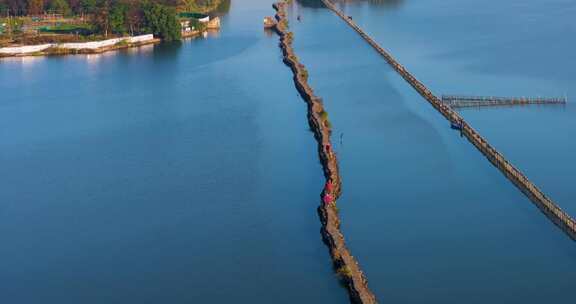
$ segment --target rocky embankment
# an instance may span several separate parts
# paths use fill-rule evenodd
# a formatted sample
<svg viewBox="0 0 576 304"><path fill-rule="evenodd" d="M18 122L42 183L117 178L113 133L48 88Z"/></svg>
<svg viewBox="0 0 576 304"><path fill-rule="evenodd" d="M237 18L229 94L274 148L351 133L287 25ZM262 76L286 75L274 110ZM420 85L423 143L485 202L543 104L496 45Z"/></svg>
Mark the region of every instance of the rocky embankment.
<svg viewBox="0 0 576 304"><path fill-rule="evenodd" d="M308 106L308 118L310 126L318 143L318 150L326 181L324 188L321 194L321 203L318 209L322 225L321 233L325 242L329 248L333 263L337 273L348 289L351 301L355 303L377 303L374 294L369 290L367 281L358 263L346 247L344 237L339 228L340 224L336 202L341 192L341 178L339 173L337 157L333 150L330 138L331 132L331 126L321 98L315 95L308 83L308 73L304 65L300 63L294 52L292 45L294 34L288 31L288 23L285 8L289 1L284 0L274 4L274 8L277 12L275 16L277 23L274 28L280 37L280 46L282 50L285 64L291 68L295 85L300 94Z"/></svg>

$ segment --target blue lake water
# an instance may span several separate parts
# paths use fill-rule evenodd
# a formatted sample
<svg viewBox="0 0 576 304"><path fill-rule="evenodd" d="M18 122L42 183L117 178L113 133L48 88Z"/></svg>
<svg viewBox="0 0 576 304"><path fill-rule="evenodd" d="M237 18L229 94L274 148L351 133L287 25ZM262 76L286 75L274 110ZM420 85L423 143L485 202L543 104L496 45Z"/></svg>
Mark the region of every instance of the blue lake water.
<svg viewBox="0 0 576 304"><path fill-rule="evenodd" d="M488 96L568 96L568 106L535 106L516 108L467 109L461 111L465 118L544 191L572 215L576 217L576 189L573 185L576 178L576 144L573 139L576 135L576 108L572 99L576 91L576 41L572 38L576 33L576 25L572 17L576 10L575 1L555 0L545 2L512 0L500 1L493 0L483 1L420 1L383 1L351 1L342 7L361 26L436 94L458 94Z"/></svg>
<svg viewBox="0 0 576 304"><path fill-rule="evenodd" d="M222 30L200 39L95 55L0 59L0 182L0 299L2 303L349 303L346 292L334 276L327 248L322 244L316 210L323 179L315 142L306 122L306 107L294 88L290 70L282 63L277 36L262 30L262 17L273 14L270 0L233 1L229 13L222 17ZM333 141L339 157L344 189L339 205L346 242L368 276L369 285L382 303L523 303L570 302L576 274L576 246L470 144L449 128L448 123L386 64L384 60L338 17L320 5L318 0L299 0L289 8L297 55L308 68L311 84L324 101L334 129ZM571 96L576 93L573 14L576 6L572 1L440 1L376 0L343 2L342 8L436 94ZM569 213L576 215L574 199L576 112L570 103L565 107L529 107L462 110L464 117Z"/></svg>
<svg viewBox="0 0 576 304"><path fill-rule="evenodd" d="M323 99L334 129L334 139L340 160L344 186L339 205L343 230L353 254L357 257L368 278L370 286L382 303L458 303L463 301L475 303L540 303L548 301L568 301L572 297L571 284L576 278L576 246L470 144L449 128L449 124L401 78L393 71L379 55L339 18L328 10L305 4L291 10L296 52L309 71L312 85ZM480 33L467 30L466 26L475 26L498 38L485 39L496 45L506 39L507 31L498 32L497 19L485 20L490 26L475 25L457 26L465 20L475 20L492 8L515 4L463 3L434 1L350 1L341 7L435 92L479 95L560 94L553 86L534 88L536 76L529 82L520 82L528 77L521 69L503 83L500 75L487 76L486 71L470 68L462 73L457 64L500 67L497 60L497 45L489 55L474 48L484 41ZM564 141L569 134L543 140L553 146L537 148L532 136L552 136L548 122L558 129L555 113L570 135L574 111L567 108L529 108L465 111L463 115L546 191L556 189L551 195L569 209L573 192L570 178L561 178L555 173L575 174L573 162L562 162L574 155L573 143ZM451 53L463 48L464 63ZM502 18L511 12L504 9L492 13ZM541 122L532 121L537 114ZM460 39L442 38L451 35ZM531 71L535 75L548 73ZM461 18L450 18L454 13Z"/></svg>
<svg viewBox="0 0 576 304"><path fill-rule="evenodd" d="M327 249L321 240L320 225L316 212L323 183L315 142L306 121L306 106L295 91L290 72L282 63L277 37L263 31L261 17L272 14L271 1L234 1L219 34L178 44L151 46L99 55L9 59L0 60L0 179L3 185L0 194L0 302L17 304L40 303L281 303L348 303L346 292L335 278Z"/></svg>

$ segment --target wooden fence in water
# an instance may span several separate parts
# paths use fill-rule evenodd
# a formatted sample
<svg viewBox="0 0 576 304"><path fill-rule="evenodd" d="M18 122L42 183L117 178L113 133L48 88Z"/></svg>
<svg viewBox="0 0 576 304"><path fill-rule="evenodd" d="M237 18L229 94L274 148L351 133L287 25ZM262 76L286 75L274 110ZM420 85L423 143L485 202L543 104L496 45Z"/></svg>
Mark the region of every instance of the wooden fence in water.
<svg viewBox="0 0 576 304"><path fill-rule="evenodd" d="M460 126L462 135L466 137L479 151L485 155L492 164L496 167L511 181L537 205L550 220L558 226L574 240L576 240L576 221L547 196L519 170L515 167L499 152L493 147L454 110L431 92L426 86L419 81L385 50L381 47L354 22L351 17L345 15L329 0L321 0L325 5L345 21L349 25L379 53L408 83L451 123Z"/></svg>
<svg viewBox="0 0 576 304"><path fill-rule="evenodd" d="M452 95L442 95L441 99L443 103L447 104L453 108L470 107L497 106L520 105L540 104L545 105L549 104L552 105L563 105L567 103L567 98L563 97L554 97L550 98L538 97L507 97L485 96L474 96Z"/></svg>

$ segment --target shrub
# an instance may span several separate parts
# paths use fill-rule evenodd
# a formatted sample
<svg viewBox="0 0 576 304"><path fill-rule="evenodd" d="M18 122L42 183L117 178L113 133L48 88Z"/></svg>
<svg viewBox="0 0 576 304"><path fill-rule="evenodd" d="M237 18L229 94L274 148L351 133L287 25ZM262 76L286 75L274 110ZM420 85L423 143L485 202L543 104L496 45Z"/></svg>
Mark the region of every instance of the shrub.
<svg viewBox="0 0 576 304"><path fill-rule="evenodd" d="M302 69L301 72L302 77L307 80L308 78L308 71L306 69Z"/></svg>
<svg viewBox="0 0 576 304"><path fill-rule="evenodd" d="M121 40L119 41L114 45L119 46L127 46L129 45L128 41L124 39L125 40Z"/></svg>
<svg viewBox="0 0 576 304"><path fill-rule="evenodd" d="M350 278L352 276L352 272L351 271L347 265L343 265L337 269L337 274L341 276L342 277Z"/></svg>
<svg viewBox="0 0 576 304"><path fill-rule="evenodd" d="M328 119L328 114L324 109L319 113L322 120L327 121Z"/></svg>

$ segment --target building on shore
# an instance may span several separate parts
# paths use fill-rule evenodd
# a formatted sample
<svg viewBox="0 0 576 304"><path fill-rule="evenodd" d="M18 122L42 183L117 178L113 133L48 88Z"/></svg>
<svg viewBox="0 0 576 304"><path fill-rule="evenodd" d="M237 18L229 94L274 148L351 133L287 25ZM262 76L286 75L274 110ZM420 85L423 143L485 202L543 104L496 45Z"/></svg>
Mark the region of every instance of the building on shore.
<svg viewBox="0 0 576 304"><path fill-rule="evenodd" d="M206 23L207 29L219 29L221 25L220 23L220 19L219 17L215 17L211 19Z"/></svg>
<svg viewBox="0 0 576 304"><path fill-rule="evenodd" d="M179 16L180 17L181 33L183 37L192 37L198 35L207 30L218 30L221 26L219 17L215 17L211 18L209 15L194 13L180 13Z"/></svg>

